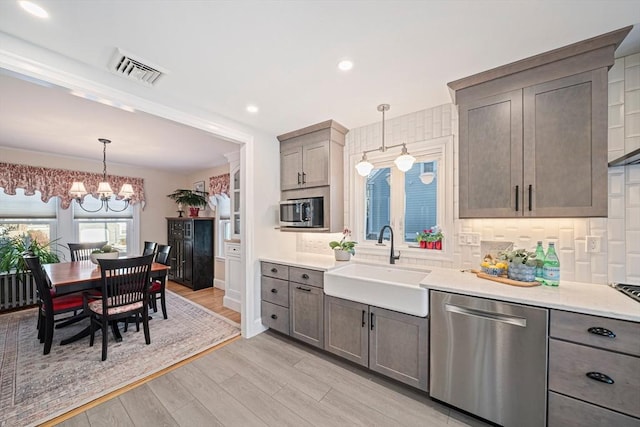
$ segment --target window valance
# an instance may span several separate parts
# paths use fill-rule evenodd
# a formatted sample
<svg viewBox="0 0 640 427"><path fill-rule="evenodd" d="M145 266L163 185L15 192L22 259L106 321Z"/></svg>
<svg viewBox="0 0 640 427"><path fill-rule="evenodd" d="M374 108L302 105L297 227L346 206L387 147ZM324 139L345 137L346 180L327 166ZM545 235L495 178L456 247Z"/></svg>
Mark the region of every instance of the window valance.
<svg viewBox="0 0 640 427"><path fill-rule="evenodd" d="M230 173L212 177L209 178L209 195L224 194L229 196L230 178Z"/></svg>
<svg viewBox="0 0 640 427"><path fill-rule="evenodd" d="M59 197L61 201L61 208L67 209L73 199L69 194L69 190L73 181L81 181L85 184L87 191L97 197L98 184L102 181L102 174L68 170L7 163L0 162L0 187L4 188L4 192L9 195L16 195L16 188L23 188L26 195L33 195L36 191L40 191L42 201L47 202L53 197ZM132 185L134 192L130 203L145 202L144 185L144 179L131 177L107 175L107 179L116 193L114 197L118 198L117 193L125 182Z"/></svg>

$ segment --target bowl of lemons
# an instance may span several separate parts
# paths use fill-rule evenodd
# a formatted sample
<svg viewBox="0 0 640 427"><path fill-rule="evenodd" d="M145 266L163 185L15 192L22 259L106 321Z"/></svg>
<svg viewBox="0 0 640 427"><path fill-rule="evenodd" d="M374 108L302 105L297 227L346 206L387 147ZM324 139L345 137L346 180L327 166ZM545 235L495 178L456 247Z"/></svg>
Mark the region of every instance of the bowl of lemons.
<svg viewBox="0 0 640 427"><path fill-rule="evenodd" d="M486 255L481 264L481 268L483 273L493 276L501 276L505 274L508 269L508 264L502 260L499 260L490 255Z"/></svg>

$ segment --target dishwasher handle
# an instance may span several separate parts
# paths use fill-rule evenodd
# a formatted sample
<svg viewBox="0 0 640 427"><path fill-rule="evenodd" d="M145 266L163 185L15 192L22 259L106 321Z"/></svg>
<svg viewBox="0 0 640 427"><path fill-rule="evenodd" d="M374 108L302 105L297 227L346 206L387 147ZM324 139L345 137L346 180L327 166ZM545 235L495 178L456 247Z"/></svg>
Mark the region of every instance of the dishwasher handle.
<svg viewBox="0 0 640 427"><path fill-rule="evenodd" d="M521 327L526 327L526 319L524 318L506 315L482 310L459 306L447 303L445 303L445 310L449 312L455 313L468 316L509 324Z"/></svg>

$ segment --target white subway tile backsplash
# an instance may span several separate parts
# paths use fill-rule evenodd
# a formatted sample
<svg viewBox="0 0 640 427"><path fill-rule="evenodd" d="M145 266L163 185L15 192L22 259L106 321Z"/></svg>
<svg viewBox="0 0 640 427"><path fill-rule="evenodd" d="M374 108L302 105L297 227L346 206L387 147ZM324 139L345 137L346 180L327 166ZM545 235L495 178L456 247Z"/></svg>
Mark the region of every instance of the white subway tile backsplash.
<svg viewBox="0 0 640 427"><path fill-rule="evenodd" d="M623 81L625 77L625 58L619 58L615 60L614 64L608 73L608 79L609 83L611 83L619 81Z"/></svg>
<svg viewBox="0 0 640 427"><path fill-rule="evenodd" d="M629 115L633 113L637 113L640 112L640 90L629 91L625 92L624 97L625 111L625 115Z"/></svg>
<svg viewBox="0 0 640 427"><path fill-rule="evenodd" d="M636 53L636 54L629 55L623 58L619 58L625 60L625 67L629 67L640 66L640 53ZM617 62L619 60L616 60L616 64Z"/></svg>
<svg viewBox="0 0 640 427"><path fill-rule="evenodd" d="M625 69L625 90L628 91L640 89L640 66L634 65Z"/></svg>
<svg viewBox="0 0 640 427"><path fill-rule="evenodd" d="M609 160L613 160L623 154L625 147L624 126L621 125L616 127L609 127L608 132L608 140L609 152L617 150L622 151L621 153L609 156Z"/></svg>
<svg viewBox="0 0 640 427"><path fill-rule="evenodd" d="M616 82L609 82L608 87L608 104L609 106L621 104L625 102L625 90L624 81L618 81Z"/></svg>
<svg viewBox="0 0 640 427"><path fill-rule="evenodd" d="M640 254L628 253L627 256L626 274L629 281L635 281L640 282L640 266Z"/></svg>
<svg viewBox="0 0 640 427"><path fill-rule="evenodd" d="M624 121L625 117L624 110L624 104L619 104L617 105L613 105L608 107L608 122L610 127L624 126L625 122Z"/></svg>
<svg viewBox="0 0 640 427"><path fill-rule="evenodd" d="M640 148L640 137L628 137L630 138L625 138L625 153L628 153L632 151Z"/></svg>
<svg viewBox="0 0 640 427"><path fill-rule="evenodd" d="M577 261L575 267L576 268L574 274L575 281L582 282L587 282L587 283L591 282L591 268L589 262ZM562 265L561 267L561 279L562 277Z"/></svg>
<svg viewBox="0 0 640 427"><path fill-rule="evenodd" d="M635 113L626 114L624 120L625 138L629 138L636 137L640 136L640 112L633 112Z"/></svg>
<svg viewBox="0 0 640 427"><path fill-rule="evenodd" d="M625 283L626 271L624 264L615 264L609 263L607 282Z"/></svg>
<svg viewBox="0 0 640 427"><path fill-rule="evenodd" d="M626 186L626 207L636 207L640 206L640 184L630 184Z"/></svg>
<svg viewBox="0 0 640 427"><path fill-rule="evenodd" d="M630 231L627 233L626 246L626 252L631 253L640 254L640 231Z"/></svg>
<svg viewBox="0 0 640 427"><path fill-rule="evenodd" d="M613 218L624 218L624 214L625 202L624 198L620 197L609 197L608 215L609 221Z"/></svg>
<svg viewBox="0 0 640 427"><path fill-rule="evenodd" d="M625 226L625 221L623 217L621 218L609 218L607 226L608 237L610 242L613 241L624 241L626 233Z"/></svg>
<svg viewBox="0 0 640 427"><path fill-rule="evenodd" d="M618 196L623 196L624 194L625 181L624 170L623 168L610 168L608 175L608 189L609 195Z"/></svg>
<svg viewBox="0 0 640 427"><path fill-rule="evenodd" d="M640 207L627 207L626 210L626 228L627 232L632 231L640 231Z"/></svg>

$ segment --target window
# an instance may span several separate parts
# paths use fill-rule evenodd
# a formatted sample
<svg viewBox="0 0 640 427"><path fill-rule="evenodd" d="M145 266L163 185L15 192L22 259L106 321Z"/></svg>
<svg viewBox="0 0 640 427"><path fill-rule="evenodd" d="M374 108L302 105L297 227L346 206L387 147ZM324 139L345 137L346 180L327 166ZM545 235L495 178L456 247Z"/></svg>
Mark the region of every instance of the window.
<svg viewBox="0 0 640 427"><path fill-rule="evenodd" d="M16 195L8 195L4 193L4 189L0 188L0 238L27 235L32 239L36 240L41 244L47 244L57 238L57 212L58 198L51 198L48 203L41 202L41 192L36 192L36 194L31 196L24 196L24 189L16 189Z"/></svg>
<svg viewBox="0 0 640 427"><path fill-rule="evenodd" d="M90 213L85 211L76 204L72 204L73 215L76 231L77 241L81 243L85 242L106 241L122 253L133 253L134 246L132 229L133 229L134 206L130 206L122 212L116 212L125 206L125 202L112 199L109 202L110 207L113 207L116 211L102 209L97 212ZM95 210L100 207L101 201L89 195L84 198L83 206L89 210Z"/></svg>
<svg viewBox="0 0 640 427"><path fill-rule="evenodd" d="M442 228L446 238L451 236L447 234L447 230L453 230L452 175L452 163L447 172L445 158L452 162L452 137L446 137L407 145L409 152L417 159L412 168L404 173L398 170L392 162L398 154L397 150L390 150L384 153L368 154L369 161L375 166L368 177L360 177L352 166L351 174L354 180L350 197L352 214L350 224L362 244L360 248L374 250L380 231L384 225L389 225L393 228L396 247L417 247L416 233L437 225ZM420 251L421 256L440 256L444 252ZM353 154L351 161L354 166L360 159L360 154ZM384 236L387 240L391 234L386 230Z"/></svg>

